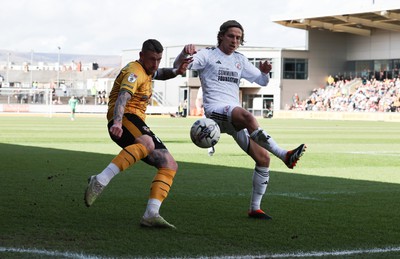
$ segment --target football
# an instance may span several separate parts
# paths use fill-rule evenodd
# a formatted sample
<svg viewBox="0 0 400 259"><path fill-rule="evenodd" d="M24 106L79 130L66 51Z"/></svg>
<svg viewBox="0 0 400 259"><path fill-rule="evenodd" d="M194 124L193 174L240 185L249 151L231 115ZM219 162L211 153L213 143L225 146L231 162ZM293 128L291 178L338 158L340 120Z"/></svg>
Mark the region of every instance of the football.
<svg viewBox="0 0 400 259"><path fill-rule="evenodd" d="M214 120L207 118L202 118L195 121L190 130L190 135L192 142L196 145L201 148L208 148L213 146L217 144L220 138L220 129L218 125Z"/></svg>

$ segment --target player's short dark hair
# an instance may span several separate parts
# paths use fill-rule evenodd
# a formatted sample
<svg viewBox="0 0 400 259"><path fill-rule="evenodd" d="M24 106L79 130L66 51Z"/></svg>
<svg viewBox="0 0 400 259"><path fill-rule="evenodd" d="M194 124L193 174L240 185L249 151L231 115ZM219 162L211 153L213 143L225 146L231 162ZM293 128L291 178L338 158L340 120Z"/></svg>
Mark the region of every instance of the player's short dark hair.
<svg viewBox="0 0 400 259"><path fill-rule="evenodd" d="M157 40L153 39L149 39L144 42L143 43L142 47L142 51L152 51L158 53L162 53L163 51L163 47L161 43Z"/></svg>
<svg viewBox="0 0 400 259"><path fill-rule="evenodd" d="M234 27L241 29L242 33L241 44L242 46L244 43L244 30L241 24L235 20L229 20L225 22L220 26L220 29L217 36L218 45L220 45L221 41L220 37L221 37L227 32L229 28Z"/></svg>

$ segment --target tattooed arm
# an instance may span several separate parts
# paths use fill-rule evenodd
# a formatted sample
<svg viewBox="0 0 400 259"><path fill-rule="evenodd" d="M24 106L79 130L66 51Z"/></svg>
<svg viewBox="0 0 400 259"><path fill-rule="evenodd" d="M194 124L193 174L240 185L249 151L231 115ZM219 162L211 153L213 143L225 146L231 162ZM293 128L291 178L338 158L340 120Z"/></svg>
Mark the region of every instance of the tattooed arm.
<svg viewBox="0 0 400 259"><path fill-rule="evenodd" d="M127 101L131 99L132 96L129 92L122 90L119 94L117 99L115 105L114 109L113 124L110 129L110 132L114 137L119 138L121 137L123 132L122 125L122 120L124 113L125 108Z"/></svg>
<svg viewBox="0 0 400 259"><path fill-rule="evenodd" d="M156 75L155 73L154 79L159 80L168 80L168 79L176 77L177 75L181 75L185 73L189 64L194 60L190 57L191 58L187 58L183 59L177 68L160 68L158 69Z"/></svg>
<svg viewBox="0 0 400 259"><path fill-rule="evenodd" d="M159 68L157 71L157 72L154 77L154 79L159 80L167 80L173 78L177 76L177 69L171 68Z"/></svg>

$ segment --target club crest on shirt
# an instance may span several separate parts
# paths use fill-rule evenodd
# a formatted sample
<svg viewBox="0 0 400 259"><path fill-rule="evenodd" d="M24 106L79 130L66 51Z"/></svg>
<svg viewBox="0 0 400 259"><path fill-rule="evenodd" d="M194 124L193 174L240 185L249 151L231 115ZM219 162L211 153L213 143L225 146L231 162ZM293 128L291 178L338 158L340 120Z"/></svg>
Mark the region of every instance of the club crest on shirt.
<svg viewBox="0 0 400 259"><path fill-rule="evenodd" d="M135 82L137 77L134 73L131 73L128 78L128 81L131 83Z"/></svg>
<svg viewBox="0 0 400 259"><path fill-rule="evenodd" d="M223 110L224 114L227 114L230 108L230 105L226 105L228 106L225 106Z"/></svg>
<svg viewBox="0 0 400 259"><path fill-rule="evenodd" d="M142 129L147 132L150 132L150 128L146 126L143 126Z"/></svg>
<svg viewBox="0 0 400 259"><path fill-rule="evenodd" d="M236 68L240 70L241 70L241 64L240 63L236 63Z"/></svg>

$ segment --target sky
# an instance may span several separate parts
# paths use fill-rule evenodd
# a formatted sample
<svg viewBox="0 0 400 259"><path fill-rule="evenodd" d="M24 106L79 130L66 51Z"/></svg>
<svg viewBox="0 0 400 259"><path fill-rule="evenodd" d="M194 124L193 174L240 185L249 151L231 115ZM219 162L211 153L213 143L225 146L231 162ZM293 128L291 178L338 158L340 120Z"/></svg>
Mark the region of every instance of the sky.
<svg viewBox="0 0 400 259"><path fill-rule="evenodd" d="M306 33L302 30L288 28L273 22L272 20L287 17L300 17L314 12L335 13L338 7L346 6L355 12L377 6L399 5L399 0L2 0L0 12L0 49L21 52L44 52L53 53L58 52L58 46L61 52L72 54L121 55L123 50L139 49L143 41L150 38L158 39L164 46L173 46L191 43L196 44L216 44L216 36L220 25L227 20L236 20L244 26L245 46L292 48L305 47Z"/></svg>

